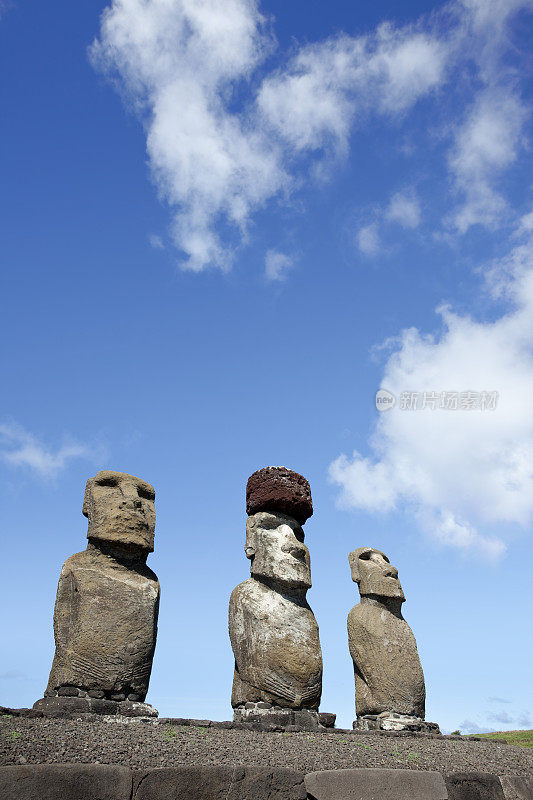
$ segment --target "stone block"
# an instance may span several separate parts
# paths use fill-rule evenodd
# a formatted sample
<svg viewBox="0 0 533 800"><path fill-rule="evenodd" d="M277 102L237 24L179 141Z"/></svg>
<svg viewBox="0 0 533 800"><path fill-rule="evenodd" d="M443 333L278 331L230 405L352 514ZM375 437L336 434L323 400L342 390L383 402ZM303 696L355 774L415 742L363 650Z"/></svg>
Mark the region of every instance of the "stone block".
<svg viewBox="0 0 533 800"><path fill-rule="evenodd" d="M134 777L133 800L305 800L306 796L302 773L287 769L252 768L220 766L184 767L155 769L144 773L139 772Z"/></svg>
<svg viewBox="0 0 533 800"><path fill-rule="evenodd" d="M505 798L499 777L493 774L476 772L469 772L467 773L455 773L446 777L445 781L448 790L449 800L505 800Z"/></svg>
<svg viewBox="0 0 533 800"><path fill-rule="evenodd" d="M500 780L505 800L533 800L533 775L525 777L517 776L500 776Z"/></svg>
<svg viewBox="0 0 533 800"><path fill-rule="evenodd" d="M76 697L47 697L37 701L32 709L50 717L67 717L71 715L86 714L113 715L117 713L117 703L109 700L104 700L88 697L84 698Z"/></svg>
<svg viewBox="0 0 533 800"><path fill-rule="evenodd" d="M322 771L310 773L305 776L305 784L308 795L317 800L449 800L442 774L436 772L412 770L370 768L368 769L347 769Z"/></svg>
<svg viewBox="0 0 533 800"><path fill-rule="evenodd" d="M321 725L327 728L334 728L336 720L336 714L332 713L324 712L319 712L318 716L319 722Z"/></svg>
<svg viewBox="0 0 533 800"><path fill-rule="evenodd" d="M52 765L32 765L0 767L0 797L4 800L131 800L133 772L128 768L119 766L79 764L54 764Z"/></svg>

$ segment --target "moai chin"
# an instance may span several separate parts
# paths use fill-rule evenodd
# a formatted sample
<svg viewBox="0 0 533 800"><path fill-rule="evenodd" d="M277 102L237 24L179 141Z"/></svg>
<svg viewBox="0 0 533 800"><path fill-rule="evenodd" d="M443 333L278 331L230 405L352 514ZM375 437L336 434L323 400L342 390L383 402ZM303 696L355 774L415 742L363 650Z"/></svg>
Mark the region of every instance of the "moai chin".
<svg viewBox="0 0 533 800"><path fill-rule="evenodd" d="M251 577L233 589L229 609L229 632L235 660L232 702L235 721L260 721L311 728L317 727L322 680L322 659L317 622L306 600L306 592L311 587L310 556L304 541L303 523L313 514L310 488L306 478L284 467L267 467L256 472L249 478L247 486L247 513L245 553L251 562Z"/></svg>
<svg viewBox="0 0 533 800"><path fill-rule="evenodd" d="M160 589L157 577L146 565L147 554L154 550L155 512L155 491L150 484L129 474L106 470L87 480L82 513L89 519L87 550L69 557L61 569L54 613L55 656L44 698L35 703L34 708L51 714L64 710L108 714L116 713L132 716L157 716L157 711L143 702L147 693L156 641Z"/></svg>
<svg viewBox="0 0 533 800"><path fill-rule="evenodd" d="M439 731L437 724L425 722L425 683L414 634L400 611L405 598L396 568L390 564L387 556L376 548L360 547L349 554L352 579L359 587L361 602L352 608L348 616L348 636L350 653L354 664L357 719L353 726L360 729L411 730Z"/></svg>

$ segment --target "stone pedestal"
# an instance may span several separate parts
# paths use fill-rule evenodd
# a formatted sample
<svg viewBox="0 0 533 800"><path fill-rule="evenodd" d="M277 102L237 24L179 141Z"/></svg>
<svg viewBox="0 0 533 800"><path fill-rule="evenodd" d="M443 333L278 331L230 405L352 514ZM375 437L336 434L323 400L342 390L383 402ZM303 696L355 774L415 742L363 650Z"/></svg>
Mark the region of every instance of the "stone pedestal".
<svg viewBox="0 0 533 800"><path fill-rule="evenodd" d="M148 717L153 718L158 716L158 711L149 704L129 699L114 700L104 696L95 697L90 695L99 693L88 693L80 691L78 695L63 695L47 693L48 695L34 703L33 710L41 712L46 716L57 717L74 714L81 714L116 715L128 717Z"/></svg>
<svg viewBox="0 0 533 800"><path fill-rule="evenodd" d="M408 731L432 733L440 733L439 727L436 723L428 722L418 717L400 714L393 712L383 712L378 715L363 715L358 717L353 723L353 730L363 730Z"/></svg>
<svg viewBox="0 0 533 800"><path fill-rule="evenodd" d="M320 724L318 712L306 709L300 710L281 707L264 702L253 703L248 701L245 705L234 708L233 722L258 723L266 725L270 724L283 727L292 726L296 726L304 730L318 730L324 727Z"/></svg>

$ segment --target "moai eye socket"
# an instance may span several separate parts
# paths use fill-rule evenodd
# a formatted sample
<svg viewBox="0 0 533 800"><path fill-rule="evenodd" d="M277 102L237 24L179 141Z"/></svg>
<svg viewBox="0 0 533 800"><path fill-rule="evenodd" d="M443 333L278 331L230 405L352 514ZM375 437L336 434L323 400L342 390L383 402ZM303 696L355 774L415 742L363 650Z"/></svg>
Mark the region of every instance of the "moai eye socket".
<svg viewBox="0 0 533 800"><path fill-rule="evenodd" d="M137 492L139 497L153 502L155 500L155 496L154 492L146 488L142 487L138 487Z"/></svg>
<svg viewBox="0 0 533 800"><path fill-rule="evenodd" d="M110 478L103 478L97 481L97 485L100 486L115 487L118 485L118 481L114 478L108 477Z"/></svg>
<svg viewBox="0 0 533 800"><path fill-rule="evenodd" d="M304 542L304 532L302 528L298 527L294 529L294 534L297 540L302 543Z"/></svg>

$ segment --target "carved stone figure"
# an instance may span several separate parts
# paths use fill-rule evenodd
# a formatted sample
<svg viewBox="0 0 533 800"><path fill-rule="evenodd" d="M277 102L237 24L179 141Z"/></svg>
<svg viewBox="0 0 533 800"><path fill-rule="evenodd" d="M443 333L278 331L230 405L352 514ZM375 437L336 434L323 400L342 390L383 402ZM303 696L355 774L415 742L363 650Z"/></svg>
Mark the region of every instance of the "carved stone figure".
<svg viewBox="0 0 533 800"><path fill-rule="evenodd" d="M301 524L313 513L309 483L301 476L283 467L268 467L253 474L247 484L247 507L250 513L246 527L245 554L251 561L251 577L232 591L229 610L229 630L235 661L232 701L235 720L254 720L267 715L270 721L278 721L282 724L317 725L317 711L321 697L322 663L318 626L306 599L307 590L311 587L310 558Z"/></svg>
<svg viewBox="0 0 533 800"><path fill-rule="evenodd" d="M425 723L425 684L414 635L401 613L401 607L405 599L396 568L391 565L386 555L375 548L361 547L350 553L349 558L353 581L358 584L362 601L352 609L348 616L348 636L350 653L354 662L357 720L353 727L367 729L386 729L439 730L435 723Z"/></svg>
<svg viewBox="0 0 533 800"><path fill-rule="evenodd" d="M68 710L157 716L157 711L143 702L147 693L156 641L160 587L156 576L146 565L147 554L154 549L155 514L155 490L147 482L128 474L105 470L87 481L82 513L89 519L87 550L67 558L60 575L54 614L55 655L44 699L37 702L33 708L50 713L64 708Z"/></svg>

